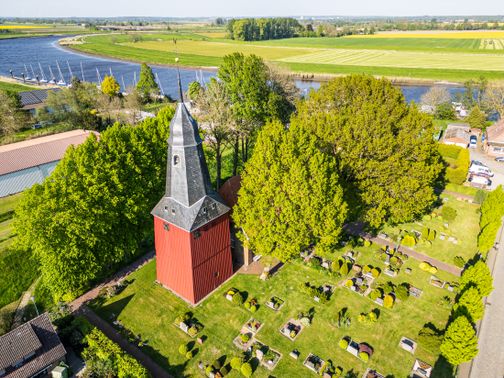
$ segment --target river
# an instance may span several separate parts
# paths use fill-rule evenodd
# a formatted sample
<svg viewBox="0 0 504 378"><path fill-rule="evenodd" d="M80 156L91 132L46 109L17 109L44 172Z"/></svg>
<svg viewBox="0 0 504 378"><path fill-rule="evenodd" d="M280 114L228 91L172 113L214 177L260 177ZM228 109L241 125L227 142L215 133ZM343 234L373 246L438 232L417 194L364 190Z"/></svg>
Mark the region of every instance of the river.
<svg viewBox="0 0 504 378"><path fill-rule="evenodd" d="M47 37L21 38L0 40L0 75L9 76L11 69L15 76L20 76L26 69L28 76L33 76L32 71L41 78L44 74L46 78L50 78L50 69L59 81L60 75L56 62L58 62L64 80L69 82L72 74L87 81L97 82L99 77L112 73L123 89L133 85L139 74L140 68L139 64L107 58L96 57L78 53L59 47L58 40L62 37L51 36ZM176 69L172 67L158 66L153 65L153 72L157 74L164 93L172 97L176 97L178 92L176 76ZM203 70L180 68L182 84L185 90L190 82L197 80L206 81L215 76L215 72ZM430 86L408 85L401 88L407 101L419 103L421 96L429 90ZM304 94L311 88L319 88L321 83L314 81L296 81L296 84ZM447 86L454 99L457 93L461 93L464 89L459 87ZM41 73L39 63L42 69Z"/></svg>

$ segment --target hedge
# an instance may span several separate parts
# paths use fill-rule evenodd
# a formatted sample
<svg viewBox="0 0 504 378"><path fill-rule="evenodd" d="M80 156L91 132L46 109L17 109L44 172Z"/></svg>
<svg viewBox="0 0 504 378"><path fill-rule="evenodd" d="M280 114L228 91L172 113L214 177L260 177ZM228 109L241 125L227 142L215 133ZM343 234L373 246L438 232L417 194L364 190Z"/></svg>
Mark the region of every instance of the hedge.
<svg viewBox="0 0 504 378"><path fill-rule="evenodd" d="M466 179L468 170L470 165L470 155L467 149L452 145L439 144L438 149L440 154L443 158L447 158L455 160L454 162L449 162L445 161L448 165L446 169L446 177L447 181L451 183L460 185L464 183Z"/></svg>

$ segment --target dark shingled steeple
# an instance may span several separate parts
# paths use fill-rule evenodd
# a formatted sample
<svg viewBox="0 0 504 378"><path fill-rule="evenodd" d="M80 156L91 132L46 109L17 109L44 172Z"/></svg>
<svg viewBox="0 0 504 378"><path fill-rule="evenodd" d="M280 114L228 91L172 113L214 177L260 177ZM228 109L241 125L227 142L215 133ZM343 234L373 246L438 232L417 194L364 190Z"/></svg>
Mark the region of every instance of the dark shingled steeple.
<svg viewBox="0 0 504 378"><path fill-rule="evenodd" d="M183 102L183 96L179 77L179 89L181 97L170 125L170 136L168 140L168 151L166 185L165 195L152 211L152 215L156 216L187 231L193 231L226 213L230 210L216 192L212 189L207 165L205 159L197 123L192 117Z"/></svg>

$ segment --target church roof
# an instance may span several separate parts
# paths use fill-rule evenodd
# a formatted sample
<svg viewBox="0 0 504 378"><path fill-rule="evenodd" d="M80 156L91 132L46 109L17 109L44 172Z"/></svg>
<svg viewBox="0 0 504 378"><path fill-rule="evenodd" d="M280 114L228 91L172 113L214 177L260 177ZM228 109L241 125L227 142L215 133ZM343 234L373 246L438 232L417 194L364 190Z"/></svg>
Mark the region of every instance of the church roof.
<svg viewBox="0 0 504 378"><path fill-rule="evenodd" d="M197 123L192 117L181 99L177 106L176 112L170 124L170 136L168 140L168 150L166 188L165 195L151 212L155 216L188 231L194 231L231 210L212 188L200 137Z"/></svg>

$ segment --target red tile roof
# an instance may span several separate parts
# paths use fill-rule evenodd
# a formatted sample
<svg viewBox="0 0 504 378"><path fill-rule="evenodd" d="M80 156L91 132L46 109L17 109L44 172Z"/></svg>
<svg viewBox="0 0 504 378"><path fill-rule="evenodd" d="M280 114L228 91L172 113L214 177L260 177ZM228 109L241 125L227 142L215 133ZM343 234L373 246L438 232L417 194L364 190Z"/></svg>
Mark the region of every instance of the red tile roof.
<svg viewBox="0 0 504 378"><path fill-rule="evenodd" d="M18 171L32 167L60 160L63 158L65 152L70 145L78 145L82 143L93 133L98 136L97 132L82 130L71 131L33 139L8 145L0 146L0 175Z"/></svg>
<svg viewBox="0 0 504 378"><path fill-rule="evenodd" d="M241 186L241 176L233 176L225 182L219 190L219 193L228 207L232 208L236 205L238 198L238 192Z"/></svg>

